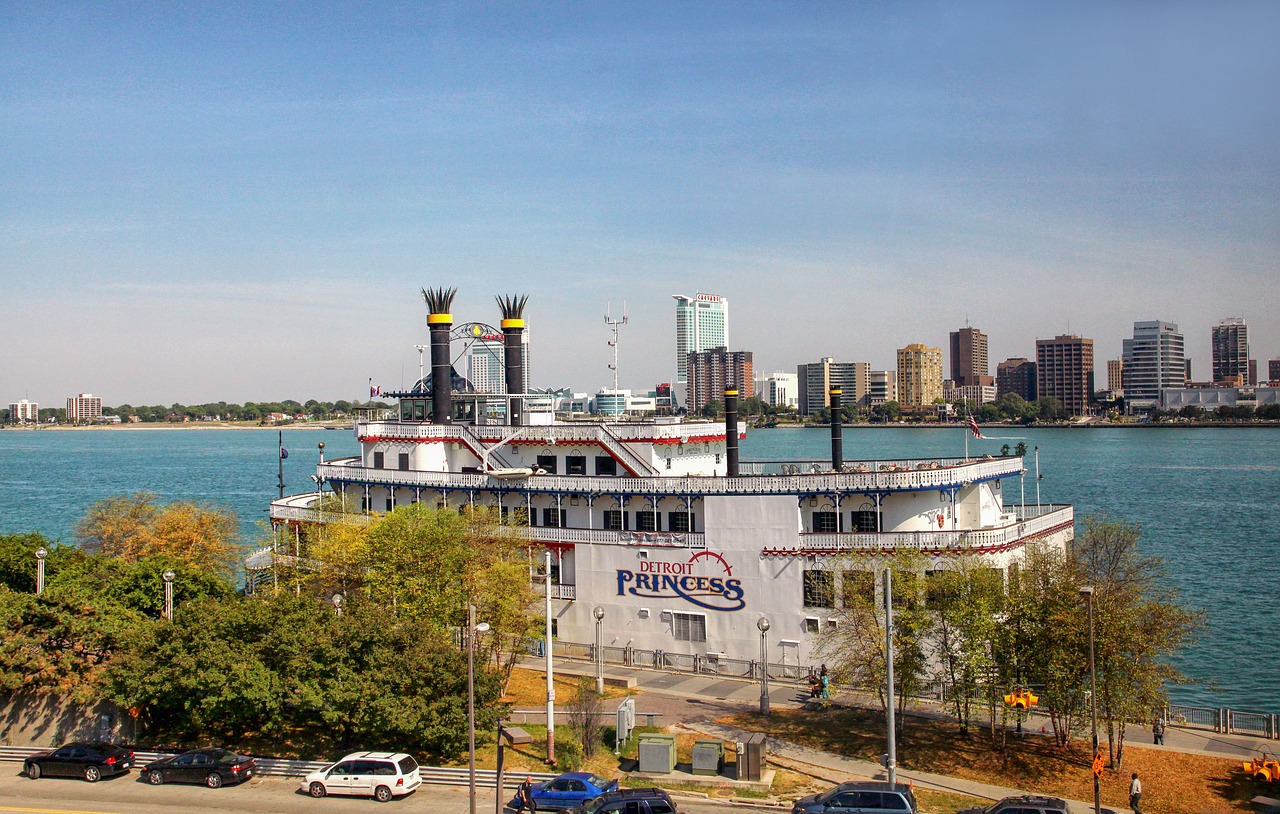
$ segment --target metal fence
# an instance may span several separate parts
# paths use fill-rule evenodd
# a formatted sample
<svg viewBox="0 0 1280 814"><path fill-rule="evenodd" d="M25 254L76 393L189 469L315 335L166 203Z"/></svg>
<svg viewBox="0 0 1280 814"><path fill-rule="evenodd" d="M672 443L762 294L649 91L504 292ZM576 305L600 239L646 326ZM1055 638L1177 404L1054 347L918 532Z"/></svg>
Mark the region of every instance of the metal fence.
<svg viewBox="0 0 1280 814"><path fill-rule="evenodd" d="M1213 708L1178 705L1170 705L1166 714L1171 725L1210 730L1226 734L1248 734L1271 739L1280 738L1280 715L1276 714L1234 710L1227 708Z"/></svg>
<svg viewBox="0 0 1280 814"><path fill-rule="evenodd" d="M604 646L602 650L603 663L621 666L698 675L712 675L741 679L758 680L760 676L760 661L727 658L715 653L699 654L675 653L656 649L652 650L632 647ZM596 647L590 644L557 640L553 644L553 655L558 658L594 663L596 659ZM812 666L769 662L768 671L771 680L803 682L814 669ZM531 653L541 656L540 646L530 649Z"/></svg>

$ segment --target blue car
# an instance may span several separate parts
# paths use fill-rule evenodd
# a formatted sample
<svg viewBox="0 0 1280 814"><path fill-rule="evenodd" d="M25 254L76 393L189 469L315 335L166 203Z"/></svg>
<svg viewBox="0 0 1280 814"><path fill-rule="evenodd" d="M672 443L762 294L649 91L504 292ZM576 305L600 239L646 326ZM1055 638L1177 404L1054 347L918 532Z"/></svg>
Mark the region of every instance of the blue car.
<svg viewBox="0 0 1280 814"><path fill-rule="evenodd" d="M588 772L568 772L544 783L533 784L532 795L534 810L567 809L581 805L608 791L612 791L618 788L618 780L608 780ZM518 796L510 803L511 807L518 809L521 803Z"/></svg>

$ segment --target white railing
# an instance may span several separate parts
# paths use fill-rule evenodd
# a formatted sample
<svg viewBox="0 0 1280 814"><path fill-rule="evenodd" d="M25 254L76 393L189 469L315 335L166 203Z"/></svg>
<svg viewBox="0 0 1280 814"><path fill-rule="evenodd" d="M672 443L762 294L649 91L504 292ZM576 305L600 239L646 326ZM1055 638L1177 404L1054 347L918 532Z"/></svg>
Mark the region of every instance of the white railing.
<svg viewBox="0 0 1280 814"><path fill-rule="evenodd" d="M613 545L659 546L701 549L706 548L705 535L699 533L645 532L574 528L536 527L520 527L516 530L528 540L536 542L550 542Z"/></svg>
<svg viewBox="0 0 1280 814"><path fill-rule="evenodd" d="M658 440L676 440L712 436L724 436L726 431L724 423L654 425L650 424L603 423L557 424L546 426L526 426L515 428L500 424L462 425L440 425L412 422L387 421L383 422L362 422L356 425L356 436L403 440L457 440L463 427L469 427L474 434L488 442L501 440L519 429L521 440L526 442L555 443L595 442L605 430L622 442L652 442Z"/></svg>
<svg viewBox="0 0 1280 814"><path fill-rule="evenodd" d="M568 584L552 583L551 590L551 598L555 599L576 600L576 584ZM545 583L535 581L533 584L535 594L545 596L546 592Z"/></svg>
<svg viewBox="0 0 1280 814"><path fill-rule="evenodd" d="M903 549L934 550L945 549L982 551L1002 548L1053 529L1071 524L1074 518L1073 506L1042 506L1044 511L1035 518L998 528L969 530L947 530L916 532L848 533L801 533L799 547L806 551L837 551Z"/></svg>
<svg viewBox="0 0 1280 814"><path fill-rule="evenodd" d="M661 496L740 495L864 493L940 489L959 486L976 481L1012 476L1022 472L1022 459L1014 457L941 465L936 468L887 468L883 463L878 471L781 475L649 477L645 478L541 475L514 481L501 481L480 473L406 471L367 468L359 465L359 458L325 462L318 467L318 474L327 479L385 485L442 489L521 491L536 493L620 494Z"/></svg>

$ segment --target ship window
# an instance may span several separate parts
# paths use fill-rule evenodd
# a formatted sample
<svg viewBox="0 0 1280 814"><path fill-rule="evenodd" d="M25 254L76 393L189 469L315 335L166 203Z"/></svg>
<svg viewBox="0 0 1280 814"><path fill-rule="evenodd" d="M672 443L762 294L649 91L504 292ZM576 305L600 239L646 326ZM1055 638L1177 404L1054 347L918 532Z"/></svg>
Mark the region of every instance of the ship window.
<svg viewBox="0 0 1280 814"><path fill-rule="evenodd" d="M410 467L409 462L410 457L408 453L399 453L398 458L398 467L400 471L408 471Z"/></svg>
<svg viewBox="0 0 1280 814"><path fill-rule="evenodd" d="M604 513L604 529L609 530L623 530L623 513L619 510L606 510Z"/></svg>
<svg viewBox="0 0 1280 814"><path fill-rule="evenodd" d="M829 571L807 570L803 572L803 603L805 607L834 607L835 587L834 572Z"/></svg>
<svg viewBox="0 0 1280 814"><path fill-rule="evenodd" d="M653 511L638 511L636 514L636 530L644 532L650 532L657 531L657 513Z"/></svg>
<svg viewBox="0 0 1280 814"><path fill-rule="evenodd" d="M853 531L857 533L877 533L877 513L873 510L856 510L851 513L851 518Z"/></svg>
<svg viewBox="0 0 1280 814"><path fill-rule="evenodd" d="M554 508L543 508L543 526L558 528L566 526L567 514L565 510Z"/></svg>
<svg viewBox="0 0 1280 814"><path fill-rule="evenodd" d="M672 614L673 630L675 639L679 641L706 642L706 619L704 614L692 614L676 612Z"/></svg>
<svg viewBox="0 0 1280 814"><path fill-rule="evenodd" d="M401 401L401 420L408 421L412 419L412 402L408 401Z"/></svg>
<svg viewBox="0 0 1280 814"><path fill-rule="evenodd" d="M828 511L816 511L812 513L812 527L814 533L836 533L838 530L838 516L836 512Z"/></svg>
<svg viewBox="0 0 1280 814"><path fill-rule="evenodd" d="M598 476L616 476L617 472L616 460L610 456L596 456L595 461L595 474Z"/></svg>
<svg viewBox="0 0 1280 814"><path fill-rule="evenodd" d="M385 511L390 513L393 509L393 497L387 496L385 503Z"/></svg>
<svg viewBox="0 0 1280 814"><path fill-rule="evenodd" d="M819 632L819 624L820 620L816 617L809 616L804 618L804 631L807 633L815 634Z"/></svg>
<svg viewBox="0 0 1280 814"><path fill-rule="evenodd" d="M677 533L688 533L690 530L690 514L687 512L668 512L668 527L669 531Z"/></svg>
<svg viewBox="0 0 1280 814"><path fill-rule="evenodd" d="M536 461L537 467L542 469L548 474L557 474L557 460L555 455L538 455Z"/></svg>
<svg viewBox="0 0 1280 814"><path fill-rule="evenodd" d="M566 456L566 475L586 475L586 456Z"/></svg>
<svg viewBox="0 0 1280 814"><path fill-rule="evenodd" d="M843 607L859 606L863 604L874 605L875 601L875 583L874 574L869 571L844 571L842 575L842 588L841 597Z"/></svg>
<svg viewBox="0 0 1280 814"><path fill-rule="evenodd" d="M384 468L384 453L380 451L375 451L373 454L373 468L380 469Z"/></svg>

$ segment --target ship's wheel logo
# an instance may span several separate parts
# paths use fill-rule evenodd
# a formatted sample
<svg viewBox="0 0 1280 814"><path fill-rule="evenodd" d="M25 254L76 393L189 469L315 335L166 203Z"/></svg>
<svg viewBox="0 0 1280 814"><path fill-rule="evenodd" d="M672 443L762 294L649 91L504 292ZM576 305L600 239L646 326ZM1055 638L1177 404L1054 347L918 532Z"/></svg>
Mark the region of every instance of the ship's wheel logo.
<svg viewBox="0 0 1280 814"><path fill-rule="evenodd" d="M695 552L686 562L674 562L654 559L641 561L637 570L619 569L617 573L618 595L660 599L680 599L702 608L719 611L737 611L745 607L744 594L740 579L732 578L732 567L721 554L709 551Z"/></svg>

